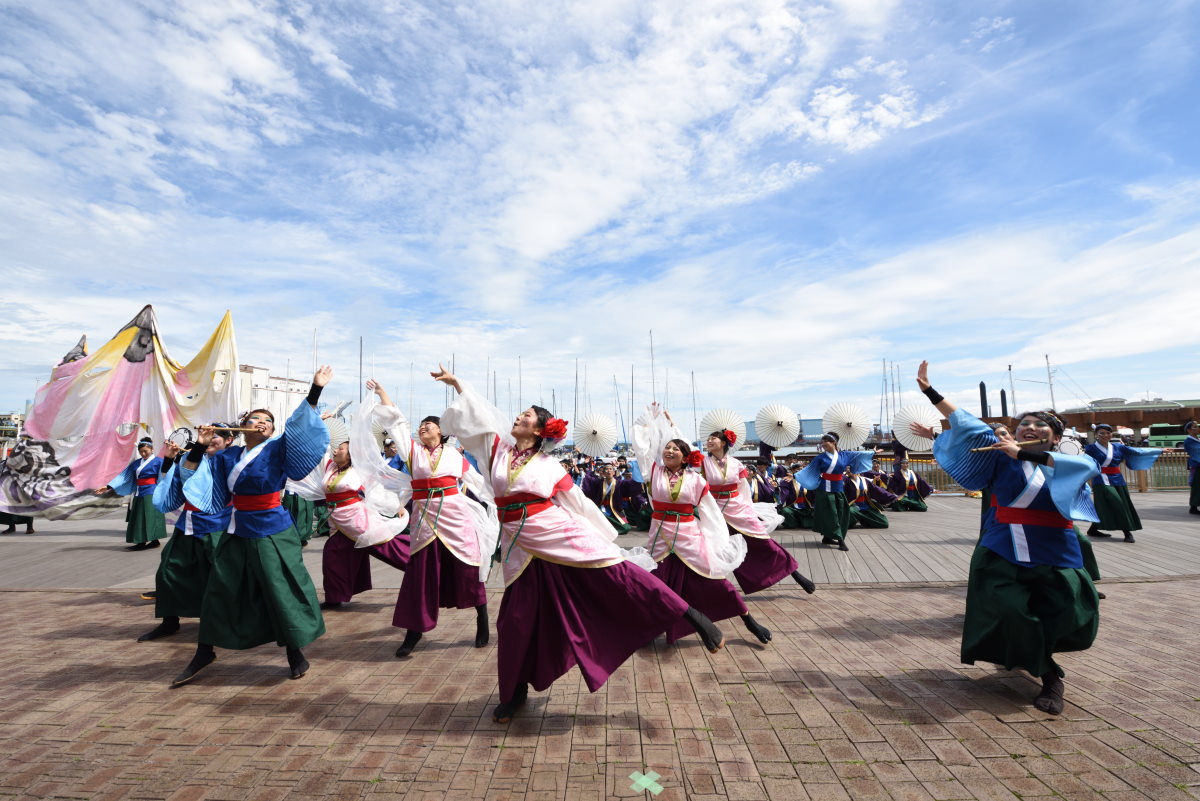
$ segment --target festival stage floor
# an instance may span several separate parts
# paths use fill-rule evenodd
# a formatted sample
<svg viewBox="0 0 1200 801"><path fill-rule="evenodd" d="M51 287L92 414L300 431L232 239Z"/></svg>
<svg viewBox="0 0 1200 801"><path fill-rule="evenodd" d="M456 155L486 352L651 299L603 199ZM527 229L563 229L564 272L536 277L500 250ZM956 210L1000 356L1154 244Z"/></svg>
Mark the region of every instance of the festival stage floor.
<svg viewBox="0 0 1200 801"><path fill-rule="evenodd" d="M174 691L166 687L194 648L195 621L167 640L137 645L133 639L153 625L153 606L131 590L149 587L159 552L120 551L119 521L38 524L42 534L0 536L0 798L137 799L272 801L279 799L721 799L1009 799L1035 797L1118 801L1200 799L1200 518L1187 516L1183 493L1134 494L1145 526L1134 545L1098 539L1095 550L1106 579L1099 639L1088 652L1063 655L1069 705L1057 719L1029 705L1037 686L1023 674L958 663L964 573L978 518L978 500L935 497L929 513L894 514L889 531L852 532L848 554L821 547L809 533L781 532L805 571L824 584L813 597L788 584L750 597L751 612L775 633L768 647L748 639L739 623L726 621L727 647L711 656L691 637L670 648L661 640L640 650L598 693L589 694L574 670L545 693L534 693L522 716L506 727L489 720L496 698L494 647L474 649L474 614L450 610L409 660L393 658L401 633L389 627L396 575L376 564L376 587L343 611L325 614L329 632L307 650L313 669L300 681L289 681L280 648L225 653L192 684ZM318 577L321 539L305 554ZM493 619L501 597L498 586L490 594Z"/></svg>

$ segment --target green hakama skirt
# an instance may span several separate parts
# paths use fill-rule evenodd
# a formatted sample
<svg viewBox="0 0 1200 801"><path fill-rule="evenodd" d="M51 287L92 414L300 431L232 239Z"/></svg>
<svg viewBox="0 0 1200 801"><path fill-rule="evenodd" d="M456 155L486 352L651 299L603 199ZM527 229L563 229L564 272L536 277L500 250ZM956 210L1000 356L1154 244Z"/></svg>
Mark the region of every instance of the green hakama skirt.
<svg viewBox="0 0 1200 801"><path fill-rule="evenodd" d="M1100 519L1096 527L1101 530L1137 531L1142 529L1139 517L1132 503L1127 486L1093 485L1093 495L1096 510Z"/></svg>
<svg viewBox="0 0 1200 801"><path fill-rule="evenodd" d="M926 503L922 500L917 498L912 498L905 496L901 496L891 504L890 508L895 511L915 511L924 512L928 510Z"/></svg>
<svg viewBox="0 0 1200 801"><path fill-rule="evenodd" d="M813 529L824 537L831 538L839 542L844 541L850 522L850 508L844 494L840 492L828 492L819 488L810 494L810 502L813 508Z"/></svg>
<svg viewBox="0 0 1200 801"><path fill-rule="evenodd" d="M296 493L292 493L283 495L282 506L289 511L293 518L295 527L302 543L307 543L312 538L314 529L314 505L312 501Z"/></svg>
<svg viewBox="0 0 1200 801"><path fill-rule="evenodd" d="M141 544L157 540L167 536L165 518L162 512L155 508L152 502L152 495L132 496L127 511L126 520L127 524L126 535L126 542L132 544Z"/></svg>
<svg viewBox="0 0 1200 801"><path fill-rule="evenodd" d="M960 661L969 665L979 661L995 663L1007 669L1022 668L1037 678L1052 672L1060 676L1065 675L1053 658L1056 653L1084 650L1091 646L1098 632L1099 617L1097 592L1085 569L1044 566L1024 567L1011 563L989 549L980 546L975 549L970 568Z"/></svg>
<svg viewBox="0 0 1200 801"><path fill-rule="evenodd" d="M325 629L313 581L302 559L302 547L295 527L290 527L269 537L250 539L226 533L219 538L213 552L213 564L201 608L199 642L234 650L252 648L272 641L281 646L303 648L323 634Z"/></svg>
<svg viewBox="0 0 1200 801"><path fill-rule="evenodd" d="M155 577L155 614L157 618L172 617L200 617L202 603L212 564L214 545L220 533L213 533L203 536L190 536L176 530L163 548L159 567Z"/></svg>
<svg viewBox="0 0 1200 801"><path fill-rule="evenodd" d="M863 528L876 529L885 529L889 527L889 520L883 512L872 507L861 509L852 506L850 509L851 525L856 525Z"/></svg>

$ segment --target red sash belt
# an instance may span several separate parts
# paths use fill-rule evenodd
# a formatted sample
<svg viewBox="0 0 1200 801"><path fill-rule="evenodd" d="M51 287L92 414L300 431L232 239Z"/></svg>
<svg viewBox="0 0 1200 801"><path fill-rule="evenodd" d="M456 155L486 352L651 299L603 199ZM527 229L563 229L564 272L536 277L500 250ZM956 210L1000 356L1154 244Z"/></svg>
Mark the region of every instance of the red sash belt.
<svg viewBox="0 0 1200 801"><path fill-rule="evenodd" d="M715 486L710 486L710 491L716 499L726 499L738 496L739 492L739 484L731 484Z"/></svg>
<svg viewBox="0 0 1200 801"><path fill-rule="evenodd" d="M844 477L844 474L839 474L821 473L821 479L826 481L837 482L842 481Z"/></svg>
<svg viewBox="0 0 1200 801"><path fill-rule="evenodd" d="M530 517L550 507L552 503L549 499L530 493L517 493L509 496L499 496L495 498L499 519L501 523L515 521Z"/></svg>
<svg viewBox="0 0 1200 801"><path fill-rule="evenodd" d="M151 486L156 485L157 481L157 477L151 477L147 478L140 478L136 479L137 486Z"/></svg>
<svg viewBox="0 0 1200 801"><path fill-rule="evenodd" d="M259 495L233 494L232 503L235 510L242 511L260 511L275 508L281 506L281 492L277 492Z"/></svg>
<svg viewBox="0 0 1200 801"><path fill-rule="evenodd" d="M669 503L657 501L652 501L652 505L653 509L652 518L663 521L669 518L673 518L680 522L692 522L695 518L695 510L693 505L689 504Z"/></svg>
<svg viewBox="0 0 1200 801"><path fill-rule="evenodd" d="M345 491L334 493L326 493L325 499L328 506L332 508L348 505L361 501L362 499L359 495L357 490L345 490Z"/></svg>
<svg viewBox="0 0 1200 801"><path fill-rule="evenodd" d="M413 499L427 499L434 495L440 496L455 495L460 494L457 485L457 479L453 476L445 476L426 479L412 479Z"/></svg>
<svg viewBox="0 0 1200 801"><path fill-rule="evenodd" d="M1068 520L1053 510L1041 510L1000 506L993 495L989 504L995 509L997 521L1004 524L1032 525L1060 529L1072 528L1072 521Z"/></svg>
<svg viewBox="0 0 1200 801"><path fill-rule="evenodd" d="M1100 470L1101 473L1107 475L1118 475L1122 472L1119 466L1109 466L1107 467L1101 467Z"/></svg>
<svg viewBox="0 0 1200 801"><path fill-rule="evenodd" d="M185 511L194 512L201 512L202 510L196 507L189 502L185 502L184 507L183 507Z"/></svg>

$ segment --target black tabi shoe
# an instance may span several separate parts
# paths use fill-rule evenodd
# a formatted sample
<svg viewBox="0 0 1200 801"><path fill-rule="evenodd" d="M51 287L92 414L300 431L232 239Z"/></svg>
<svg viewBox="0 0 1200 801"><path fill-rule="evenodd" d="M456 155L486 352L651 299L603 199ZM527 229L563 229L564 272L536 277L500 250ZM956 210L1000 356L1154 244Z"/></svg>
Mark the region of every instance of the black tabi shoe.
<svg viewBox="0 0 1200 801"><path fill-rule="evenodd" d="M477 608L477 632L474 644L476 648L482 648L487 646L490 640L490 636L488 620L486 610L486 605L482 608Z"/></svg>
<svg viewBox="0 0 1200 801"><path fill-rule="evenodd" d="M344 606L344 602L338 602L326 601L319 605L320 609L328 611L329 610L335 610L339 609Z"/></svg>
<svg viewBox="0 0 1200 801"><path fill-rule="evenodd" d="M299 679L305 675L308 671L310 666L308 661L300 649L287 647L286 650L289 667L289 678L294 680Z"/></svg>
<svg viewBox="0 0 1200 801"><path fill-rule="evenodd" d="M1035 708L1053 715L1061 714L1065 706L1064 695L1064 684L1062 679L1055 674L1049 674L1043 678L1043 689L1033 701Z"/></svg>
<svg viewBox="0 0 1200 801"><path fill-rule="evenodd" d="M1133 535L1130 531L1124 531L1124 542L1129 543L1133 543L1136 541Z"/></svg>
<svg viewBox="0 0 1200 801"><path fill-rule="evenodd" d="M1099 530L1095 524L1091 525L1086 533L1088 537L1104 538L1108 538L1112 536L1111 534Z"/></svg>
<svg viewBox="0 0 1200 801"><path fill-rule="evenodd" d="M1200 515L1200 508L1196 507L1192 507L1190 508L1189 509L1189 513L1195 515Z"/></svg>
<svg viewBox="0 0 1200 801"><path fill-rule="evenodd" d="M838 551L849 551L848 545L843 541L838 542Z"/></svg>
<svg viewBox="0 0 1200 801"><path fill-rule="evenodd" d="M747 630L757 638L761 643L765 644L770 642L772 638L771 632L755 620L750 614L740 616L743 622L746 626Z"/></svg>
<svg viewBox="0 0 1200 801"><path fill-rule="evenodd" d="M137 638L137 642L145 642L172 635L176 633L180 630L179 618L164 618L162 622L155 628L143 634Z"/></svg>
<svg viewBox="0 0 1200 801"><path fill-rule="evenodd" d="M176 688L185 685L194 679L199 672L210 664L216 659L215 651L209 650L207 651L198 651L189 663L185 670L174 679L170 686Z"/></svg>
<svg viewBox="0 0 1200 801"><path fill-rule="evenodd" d="M0 534L11 534L15 533L15 526L11 526L0 532Z"/></svg>
<svg viewBox="0 0 1200 801"><path fill-rule="evenodd" d="M395 656L399 658L403 658L407 657L411 654L422 637L423 633L409 630L402 644L395 652Z"/></svg>
<svg viewBox="0 0 1200 801"><path fill-rule="evenodd" d="M1098 591L1097 593L1098 599L1102 600L1107 598L1106 594L1102 592Z"/></svg>
<svg viewBox="0 0 1200 801"><path fill-rule="evenodd" d="M510 722L514 716L516 711L526 703L528 695L528 684L522 683L518 687L514 696L510 701L499 704L493 712L493 722L498 723L505 724Z"/></svg>
<svg viewBox="0 0 1200 801"><path fill-rule="evenodd" d="M837 539L827 536L823 536L821 542L823 544L833 544L837 542Z"/></svg>
<svg viewBox="0 0 1200 801"><path fill-rule="evenodd" d="M684 614L685 619L690 623L697 632L707 650L711 653L717 653L724 645L724 637L719 628L705 615L693 607L689 607Z"/></svg>
<svg viewBox="0 0 1200 801"><path fill-rule="evenodd" d="M807 594L813 594L816 590L816 585L811 579L805 576L798 571L794 571L791 576L802 588Z"/></svg>
<svg viewBox="0 0 1200 801"><path fill-rule="evenodd" d="M149 548L149 543L137 543L132 545L128 546L123 550L130 552L141 551Z"/></svg>

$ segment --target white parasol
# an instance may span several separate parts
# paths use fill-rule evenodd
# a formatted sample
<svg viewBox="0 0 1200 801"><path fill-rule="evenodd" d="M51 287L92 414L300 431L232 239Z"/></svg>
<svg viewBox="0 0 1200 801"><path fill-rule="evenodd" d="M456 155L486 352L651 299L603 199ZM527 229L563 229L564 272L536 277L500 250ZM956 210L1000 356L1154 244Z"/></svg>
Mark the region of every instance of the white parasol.
<svg viewBox="0 0 1200 801"><path fill-rule="evenodd" d="M872 427L868 414L859 407L850 403L843 402L834 404L825 411L822 419L823 433L836 433L839 437L838 448L848 450L857 449L871 435Z"/></svg>
<svg viewBox="0 0 1200 801"><path fill-rule="evenodd" d="M575 449L584 454L596 458L607 455L618 439L616 426L612 419L602 414L590 414L576 422L573 433L573 441Z"/></svg>
<svg viewBox="0 0 1200 801"><path fill-rule="evenodd" d="M728 409L717 409L707 412L699 423L701 441L705 440L712 432L727 430L733 431L737 438L735 447L739 446L744 442L746 433L744 421L733 411Z"/></svg>
<svg viewBox="0 0 1200 801"><path fill-rule="evenodd" d="M755 419L756 433L760 441L774 448L786 447L792 444L799 434L800 428L798 417L794 411L788 407L781 404L770 404L760 409Z"/></svg>
<svg viewBox="0 0 1200 801"><path fill-rule="evenodd" d="M892 422L892 431L893 437L909 450L921 452L931 450L934 440L913 433L909 427L909 423L915 423L932 428L936 432L941 431L941 422L942 416L933 405L925 403L902 407L895 415Z"/></svg>
<svg viewBox="0 0 1200 801"><path fill-rule="evenodd" d="M323 421L329 431L330 439L329 451L331 455L340 443L349 441L349 429L345 421L337 417L330 417Z"/></svg>

